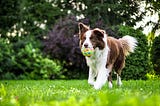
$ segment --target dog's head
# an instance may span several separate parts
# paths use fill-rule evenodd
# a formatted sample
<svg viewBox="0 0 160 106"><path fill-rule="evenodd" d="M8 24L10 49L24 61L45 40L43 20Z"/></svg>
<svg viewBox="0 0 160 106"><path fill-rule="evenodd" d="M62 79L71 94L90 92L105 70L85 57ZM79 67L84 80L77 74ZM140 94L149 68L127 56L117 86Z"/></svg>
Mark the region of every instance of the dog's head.
<svg viewBox="0 0 160 106"><path fill-rule="evenodd" d="M91 29L87 26L82 23L80 23L78 24L79 28L79 32L80 46L82 48L95 48L93 49L98 48L101 50L105 47L105 42L107 41L106 36L106 35L105 31L98 28L92 29Z"/></svg>

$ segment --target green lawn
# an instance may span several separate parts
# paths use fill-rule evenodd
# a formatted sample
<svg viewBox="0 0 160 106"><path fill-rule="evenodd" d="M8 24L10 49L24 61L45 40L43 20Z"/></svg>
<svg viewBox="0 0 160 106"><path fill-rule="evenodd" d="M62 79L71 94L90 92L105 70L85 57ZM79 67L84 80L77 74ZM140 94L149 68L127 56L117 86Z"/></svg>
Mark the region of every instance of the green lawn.
<svg viewBox="0 0 160 106"><path fill-rule="evenodd" d="M0 81L0 106L160 106L160 82L159 80L149 81L140 81L142 80L136 81L123 81L123 83L122 87L118 87L115 85L115 81L113 82L114 86L113 89L109 89L107 85L105 86L100 90L94 90L92 86L88 85L86 80L55 80L49 81L51 80L36 81L30 80L28 81Z"/></svg>

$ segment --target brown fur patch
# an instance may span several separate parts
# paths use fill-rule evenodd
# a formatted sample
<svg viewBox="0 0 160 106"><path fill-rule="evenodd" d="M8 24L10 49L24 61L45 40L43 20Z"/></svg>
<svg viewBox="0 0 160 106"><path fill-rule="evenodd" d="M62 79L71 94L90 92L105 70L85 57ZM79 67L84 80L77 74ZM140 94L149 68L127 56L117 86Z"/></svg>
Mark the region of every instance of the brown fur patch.
<svg viewBox="0 0 160 106"><path fill-rule="evenodd" d="M107 37L107 41L109 49L110 49L109 52L108 58L106 66L108 68L109 65L112 65L116 72L116 73L120 75L121 73L121 71L125 64L125 56L122 43L121 44L121 40L120 42L119 40L112 37Z"/></svg>

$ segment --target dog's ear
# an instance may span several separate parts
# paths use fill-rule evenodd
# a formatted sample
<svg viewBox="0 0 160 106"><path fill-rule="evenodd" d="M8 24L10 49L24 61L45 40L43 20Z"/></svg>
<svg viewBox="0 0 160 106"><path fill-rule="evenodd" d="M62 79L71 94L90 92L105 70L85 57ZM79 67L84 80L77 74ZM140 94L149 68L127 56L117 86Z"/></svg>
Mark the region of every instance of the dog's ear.
<svg viewBox="0 0 160 106"><path fill-rule="evenodd" d="M80 22L78 25L79 29L79 37L81 38L82 33L83 34L90 29L88 26Z"/></svg>
<svg viewBox="0 0 160 106"><path fill-rule="evenodd" d="M98 36L97 37L103 38L105 33L105 31L98 28L95 28L93 31L94 34Z"/></svg>

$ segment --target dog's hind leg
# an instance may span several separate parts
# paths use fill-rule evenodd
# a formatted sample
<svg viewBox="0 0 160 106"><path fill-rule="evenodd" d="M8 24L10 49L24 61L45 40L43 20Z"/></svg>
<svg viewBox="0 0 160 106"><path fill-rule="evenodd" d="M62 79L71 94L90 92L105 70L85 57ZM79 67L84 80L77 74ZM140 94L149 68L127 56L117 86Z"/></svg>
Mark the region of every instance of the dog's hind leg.
<svg viewBox="0 0 160 106"><path fill-rule="evenodd" d="M112 86L112 70L113 64L109 64L111 65L107 65L107 67L110 71L108 78L108 84L109 88L112 88L113 84Z"/></svg>
<svg viewBox="0 0 160 106"><path fill-rule="evenodd" d="M121 76L121 72L124 66L123 65L122 63L122 68L121 66L118 70L117 68L118 71L116 71L117 77L117 85L120 86L122 85Z"/></svg>
<svg viewBox="0 0 160 106"><path fill-rule="evenodd" d="M108 84L109 88L112 88L113 84L112 86L112 72L110 72L108 78Z"/></svg>
<svg viewBox="0 0 160 106"><path fill-rule="evenodd" d="M123 85L122 84L121 78L119 74L117 74L117 85L119 86Z"/></svg>
<svg viewBox="0 0 160 106"><path fill-rule="evenodd" d="M119 56L119 57L115 63L115 71L117 75L117 85L120 86L122 85L121 76L120 78L123 67L124 69L125 63L125 56L123 55L121 56Z"/></svg>

